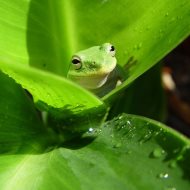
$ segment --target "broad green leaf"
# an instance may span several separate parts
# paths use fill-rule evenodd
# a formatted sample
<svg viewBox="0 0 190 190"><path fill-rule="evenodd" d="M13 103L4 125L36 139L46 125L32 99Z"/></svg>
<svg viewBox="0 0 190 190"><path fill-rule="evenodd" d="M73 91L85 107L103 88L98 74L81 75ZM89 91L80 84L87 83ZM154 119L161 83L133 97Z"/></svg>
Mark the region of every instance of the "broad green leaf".
<svg viewBox="0 0 190 190"><path fill-rule="evenodd" d="M49 120L50 126L57 129L61 133L66 130L67 131L73 131L82 132L87 130L90 128L96 128L104 120L106 112L106 106L97 98L92 94L79 86L73 83L62 77L57 76L53 74L42 71L31 67L23 66L22 64L18 64L0 63L0 66L4 73L5 73L12 78L24 88L28 90L32 94L34 101L39 109L43 111L48 111L50 119ZM68 137L64 138L70 138L70 133Z"/></svg>
<svg viewBox="0 0 190 190"><path fill-rule="evenodd" d="M119 64L123 65L133 57L132 65L128 72L128 78L123 85L120 86L114 91L102 99L106 100L110 99L115 92L121 90L125 86L127 86L140 75L155 64L185 38L190 34L190 1L186 0L179 0L173 1L169 0L163 1L158 0L154 1L125 1L120 2L125 9L126 15L122 17L119 16L119 22L120 26L124 26L113 36L113 41L118 49L118 56ZM120 15L118 11L122 12L119 8L114 11L114 15ZM126 23L125 28L124 25L125 21ZM111 27L108 24L107 27Z"/></svg>
<svg viewBox="0 0 190 190"><path fill-rule="evenodd" d="M0 11L2 28L0 34L1 41L0 48L0 59L4 62L28 64L54 72L65 75L68 69L69 61L72 54L77 50L108 41L112 42L117 47L117 57L120 65L128 64L133 66L127 72L128 77L124 84L120 86L110 94L104 97L103 100L108 101L111 99L115 92L119 91L130 84L136 78L150 68L168 52L184 39L190 32L190 2L187 0L176 0L175 2L168 0L161 2L159 0L153 1L149 0L145 2L140 0L134 2L129 0L109 1L92 1L88 2L81 0L55 1L37 0L23 1L25 0L6 1L0 0L2 12Z"/></svg>
<svg viewBox="0 0 190 190"><path fill-rule="evenodd" d="M51 16L50 23L51 33L56 34L60 42L60 46L54 45L57 54L61 55L61 51L65 53L60 60L62 59L63 68L66 73L71 55L76 51L82 49L108 41L116 45L118 62L121 66L127 63L133 63L128 72L128 78L125 83L118 88L113 92L102 99L108 101L109 101L113 94L127 86L139 76L155 64L162 58L186 37L190 34L190 2L187 0L177 0L174 2L171 0L162 1L158 0L154 1L150 0L146 1L138 0L134 2L130 0L108 1L101 0L91 1L76 0L62 1L50 3L43 1L42 6L49 8ZM30 7L29 15L37 14L38 19L43 22L44 12L37 13L40 7L40 3L36 4L36 0L33 0ZM28 42L32 41L28 49L31 50L31 56L33 56L32 50L35 49L42 49L40 45L37 43L34 49L33 42L33 38L29 39L34 33L28 33ZM28 23L30 28L36 28L31 18L29 16ZM38 29L43 33L43 28ZM35 37L39 39L40 35ZM51 65L55 63L50 63Z"/></svg>
<svg viewBox="0 0 190 190"><path fill-rule="evenodd" d="M141 117L129 115L122 115L106 123L95 139L89 143L89 138L94 136L94 131L82 138L63 145L60 147L54 148L48 152L36 154L28 153L21 155L1 155L0 160L1 164L0 183L1 190L16 189L14 190L31 189L44 189L48 190L55 189L77 189L86 190L90 189L97 190L95 189L113 190L117 189L124 190L128 189L133 190L154 190L166 189L164 190L178 189L189 190L190 184L190 169L189 165L190 153L190 141L181 135L157 122Z"/></svg>
<svg viewBox="0 0 190 190"><path fill-rule="evenodd" d="M47 130L44 126L41 120L39 113L35 110L34 105L30 98L25 94L23 89L19 85L15 83L13 79L9 78L4 74L0 72L0 82L1 86L0 95L0 143L1 150L0 148L0 154L8 153L13 154L18 152L29 151L39 151L47 141L51 141L47 134Z"/></svg>
<svg viewBox="0 0 190 190"><path fill-rule="evenodd" d="M3 60L9 62L20 63L27 64L29 60L27 49L27 14L29 7L29 1L22 0L18 0L14 1L8 0L9 1L0 0L0 27L1 25L0 38L1 43L0 46L0 58L1 62Z"/></svg>
<svg viewBox="0 0 190 190"><path fill-rule="evenodd" d="M51 134L38 117L30 100L24 101L23 91L21 94L16 90L9 94L5 92L6 101L1 103L5 108L11 98L10 105L14 105L15 94L17 98L18 107L12 106L8 112L8 120L5 116L3 109L1 113L2 125L0 137L3 146L0 159L0 189L61 189L128 189L132 190L141 189L189 189L190 185L189 178L190 169L188 164L190 157L189 140L157 123L147 119L134 116L122 116L109 122L102 130L94 129L94 126L98 127L100 122L96 120L105 113L104 104L94 96L76 85L61 77L17 64L30 65L66 76L70 58L75 51L108 41L114 44L117 49L117 57L120 65L133 63L127 72L128 78L124 84L102 99L108 102L113 97L114 93L129 85L132 81L155 64L159 60L186 37L190 31L190 2L186 0L147 1L141 0L134 1L128 0L109 1L101 0L90 1L78 0L62 0L58 1L36 0L9 0L5 1L0 0L0 23L1 27L0 36L1 41L0 48L0 68L6 73L30 92L38 106L58 116L58 120L63 117L63 121L59 122L60 126L54 126L54 121L49 123L53 129L57 127L65 128L81 125L84 118L86 127L90 129L81 139L72 140L70 143L60 144L60 135L55 133ZM96 106L104 111L95 112ZM21 114L15 112L22 109ZM31 114L33 119L28 119ZM52 142L52 138L57 140Z"/></svg>
<svg viewBox="0 0 190 190"><path fill-rule="evenodd" d="M115 45L117 49L117 57L120 65L124 65L132 58L136 62L129 72L129 77L124 85L125 86L132 82L136 78L152 66L185 38L190 34L190 2L187 0L167 0L163 1L157 0L154 1L150 0L143 1L139 0L134 1L128 0L111 1L107 0L97 0L93 1L75 0L60 1L32 0L27 1L23 0L6 1L0 0L1 10L0 14L1 18L0 22L2 26L0 34L1 42L0 49L1 55L1 59L11 62L21 62L52 71L61 74L66 74L71 55L81 49L109 41ZM109 94L105 99L105 100L111 96ZM122 85L118 90L123 89Z"/></svg>
<svg viewBox="0 0 190 190"><path fill-rule="evenodd" d="M5 63L0 62L0 67L2 71L12 78L18 83L22 85L22 87L26 89L33 95L34 101L38 104L42 103L47 104L47 111L48 107L56 109L60 109L60 112L67 110L74 113L79 113L86 109L91 109L99 106L103 106L103 102L97 98L92 94L79 86L69 81L63 77L60 77L50 73L42 71L41 70L19 64L15 64Z"/></svg>

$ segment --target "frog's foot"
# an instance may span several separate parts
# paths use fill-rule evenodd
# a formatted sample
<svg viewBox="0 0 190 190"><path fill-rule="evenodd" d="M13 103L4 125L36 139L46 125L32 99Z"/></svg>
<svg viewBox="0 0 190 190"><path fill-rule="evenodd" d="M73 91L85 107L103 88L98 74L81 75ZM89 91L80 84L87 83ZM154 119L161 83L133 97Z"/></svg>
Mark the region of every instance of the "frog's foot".
<svg viewBox="0 0 190 190"><path fill-rule="evenodd" d="M135 60L133 56L131 56L128 61L127 61L123 67L123 68L127 73L129 70L130 69L137 64L137 60Z"/></svg>
<svg viewBox="0 0 190 190"><path fill-rule="evenodd" d="M121 81L123 80L118 79L116 83L116 87L120 86L123 82Z"/></svg>

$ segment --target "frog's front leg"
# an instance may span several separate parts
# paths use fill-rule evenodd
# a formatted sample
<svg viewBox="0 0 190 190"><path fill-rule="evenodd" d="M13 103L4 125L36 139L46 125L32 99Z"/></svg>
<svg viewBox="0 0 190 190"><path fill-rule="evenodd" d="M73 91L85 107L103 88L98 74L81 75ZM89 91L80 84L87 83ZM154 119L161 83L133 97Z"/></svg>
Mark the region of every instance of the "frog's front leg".
<svg viewBox="0 0 190 190"><path fill-rule="evenodd" d="M131 68L135 66L137 62L138 61L133 58L135 57L130 57L126 64L123 66L117 65L118 78L117 80L116 87L121 85L127 78L129 72Z"/></svg>

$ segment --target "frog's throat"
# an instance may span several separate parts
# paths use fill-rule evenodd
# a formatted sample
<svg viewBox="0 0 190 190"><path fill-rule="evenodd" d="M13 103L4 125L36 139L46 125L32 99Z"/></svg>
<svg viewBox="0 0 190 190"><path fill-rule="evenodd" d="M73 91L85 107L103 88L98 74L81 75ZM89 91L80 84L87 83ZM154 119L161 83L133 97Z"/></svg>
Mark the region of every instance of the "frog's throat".
<svg viewBox="0 0 190 190"><path fill-rule="evenodd" d="M91 89L95 89L99 88L105 84L107 80L110 73L106 73L108 74L96 75L85 76L81 77L82 76L78 77L80 76L70 76L69 78L85 88L91 90Z"/></svg>

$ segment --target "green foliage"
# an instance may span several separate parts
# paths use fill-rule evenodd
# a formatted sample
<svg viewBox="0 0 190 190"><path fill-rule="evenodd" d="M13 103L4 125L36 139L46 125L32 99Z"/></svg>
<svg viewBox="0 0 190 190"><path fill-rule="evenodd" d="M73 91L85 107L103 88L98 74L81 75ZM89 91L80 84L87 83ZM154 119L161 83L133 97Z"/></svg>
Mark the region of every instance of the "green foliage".
<svg viewBox="0 0 190 190"><path fill-rule="evenodd" d="M164 115L163 98L158 67L145 75L140 76L152 67L170 51L190 34L190 2L186 0L167 0L163 1L139 0L134 1L128 0L97 0L93 1L75 0L62 0L56 1L40 0L0 0L1 29L0 34L0 68L1 72L0 77L1 88L0 97L0 143L1 147L0 154L0 189L121 189L135 190L140 189L163 189L167 190L176 189L189 189L190 183L190 168L188 164L190 157L190 144L189 140L160 123L139 116L123 114L115 118L118 113L124 112L145 115L152 118L162 119ZM128 69L126 74L127 79L123 84L105 96L101 100L86 90L71 82L65 78L71 57L74 52L91 46L98 45L105 42L112 42L117 50L116 54L120 67L125 65ZM110 120L105 122L110 106L113 106L109 116ZM156 92L156 101L152 99L152 91ZM125 89L133 82L129 89Z"/></svg>

